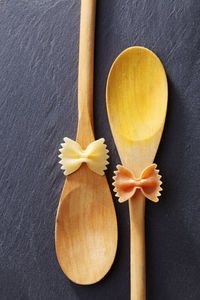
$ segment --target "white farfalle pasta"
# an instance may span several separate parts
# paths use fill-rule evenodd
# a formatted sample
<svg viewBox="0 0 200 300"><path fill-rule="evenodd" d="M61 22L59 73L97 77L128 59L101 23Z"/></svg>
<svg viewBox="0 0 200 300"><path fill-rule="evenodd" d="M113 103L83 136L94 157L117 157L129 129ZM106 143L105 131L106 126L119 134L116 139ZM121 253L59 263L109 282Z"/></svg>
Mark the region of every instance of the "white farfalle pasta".
<svg viewBox="0 0 200 300"><path fill-rule="evenodd" d="M77 142L65 137L64 139L64 143L61 144L62 148L58 150L62 153L58 157L62 159L58 162L62 165L61 168L66 176L74 172L79 169L82 163L86 163L89 168L96 173L100 175L104 175L104 171L107 169L106 165L109 164L107 160L109 158L108 153L107 146L106 146L104 138L99 139L89 144L84 151Z"/></svg>

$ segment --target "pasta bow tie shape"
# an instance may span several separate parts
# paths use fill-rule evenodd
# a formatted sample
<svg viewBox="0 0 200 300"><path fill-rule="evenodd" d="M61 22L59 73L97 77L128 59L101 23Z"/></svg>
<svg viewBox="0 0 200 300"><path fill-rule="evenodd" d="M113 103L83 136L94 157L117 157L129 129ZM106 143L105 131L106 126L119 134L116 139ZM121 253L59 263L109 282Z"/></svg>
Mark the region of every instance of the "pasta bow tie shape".
<svg viewBox="0 0 200 300"><path fill-rule="evenodd" d="M106 160L110 157L106 154L109 152L105 143L104 145L105 140L102 138L90 143L84 151L81 147L80 144L66 137L64 139L64 143L61 144L62 148L58 150L62 153L58 157L62 159L58 162L62 165L61 168L64 172L65 175L69 175L79 169L82 163L86 163L89 168L96 173L100 175L104 175L104 171L107 169L106 165L110 163Z"/></svg>
<svg viewBox="0 0 200 300"><path fill-rule="evenodd" d="M123 166L119 165L117 167L117 171L115 171L115 176L113 177L114 181L113 185L115 186L114 191L115 193L116 191L116 196L119 197L119 202L123 202L133 197L137 189L141 190L141 191L145 197L154 202L158 202L159 201L158 196L160 196L160 191L163 189L160 187L162 183L160 179L161 177L159 174L159 170L156 169L157 165L155 164L151 164L151 165L145 168L142 172L140 177L139 178L135 178L134 174L127 168Z"/></svg>

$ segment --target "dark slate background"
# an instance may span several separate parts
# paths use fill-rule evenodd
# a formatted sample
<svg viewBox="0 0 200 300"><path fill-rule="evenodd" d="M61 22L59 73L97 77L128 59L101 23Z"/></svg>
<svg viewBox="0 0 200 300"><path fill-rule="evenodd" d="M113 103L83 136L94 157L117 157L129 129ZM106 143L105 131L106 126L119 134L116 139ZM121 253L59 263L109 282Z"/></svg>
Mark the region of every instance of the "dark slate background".
<svg viewBox="0 0 200 300"><path fill-rule="evenodd" d="M77 120L77 78L80 0L0 0L0 200L0 300L55 300L60 299L79 300L114 300L129 299L129 221L127 204L121 205L114 199L117 213L119 228L119 246L115 262L110 272L100 283L86 287L78 286L70 282L61 271L56 258L54 243L54 227L56 211L63 184L65 179L58 164L58 149L64 135L75 139ZM169 104L166 125L163 138L156 159L163 176L164 192L158 205L147 202L146 216L147 280L147 300L200 300L200 186L199 182L200 166L200 77L200 2L196 0L185 1L179 0L111 0L107 1L99 0L97 6L95 57L94 108L96 138L105 137L111 154L109 171L107 175L110 186L112 173L119 159L110 131L106 113L105 100L105 91L106 79L112 62L121 51L130 46L139 45L147 47L155 52L163 62L168 76L169 88Z"/></svg>

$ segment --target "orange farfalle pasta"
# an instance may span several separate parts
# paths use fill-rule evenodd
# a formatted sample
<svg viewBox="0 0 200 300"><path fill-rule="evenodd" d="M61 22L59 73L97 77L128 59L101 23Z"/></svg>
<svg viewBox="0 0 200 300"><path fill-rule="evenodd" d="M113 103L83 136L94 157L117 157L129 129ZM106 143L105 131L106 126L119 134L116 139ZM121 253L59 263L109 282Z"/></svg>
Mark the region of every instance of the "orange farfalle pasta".
<svg viewBox="0 0 200 300"><path fill-rule="evenodd" d="M113 185L115 186L114 191L116 192L116 196L119 197L119 202L123 202L131 198L135 193L137 189L141 190L145 197L154 202L158 202L159 201L158 196L160 196L160 191L162 190L161 185L162 183L160 179L161 177L159 174L159 170L156 169L157 165L156 164L152 164L144 169L141 174L140 178L136 178L132 172L127 168L123 166L119 165L117 165L117 171L115 171L115 176L113 177L114 181Z"/></svg>

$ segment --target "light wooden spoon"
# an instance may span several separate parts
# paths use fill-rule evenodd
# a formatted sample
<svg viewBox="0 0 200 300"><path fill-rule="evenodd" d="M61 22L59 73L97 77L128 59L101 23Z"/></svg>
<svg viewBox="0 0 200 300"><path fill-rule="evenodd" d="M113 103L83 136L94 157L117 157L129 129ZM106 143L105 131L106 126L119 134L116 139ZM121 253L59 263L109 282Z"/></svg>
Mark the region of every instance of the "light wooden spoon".
<svg viewBox="0 0 200 300"><path fill-rule="evenodd" d="M101 176L93 172L84 164L76 172L68 176L63 189L58 209L56 220L55 238L57 258L64 273L75 283L84 285L96 283L108 272L114 260L116 252L118 235L116 215L112 198L105 175ZM79 61L78 96L79 119L78 123L77 140L84 149L94 140L93 125L93 82L94 38L95 16L96 1L92 0L82 0L81 11L80 36Z"/></svg>
<svg viewBox="0 0 200 300"><path fill-rule="evenodd" d="M163 67L160 61L156 55L148 49L141 47L133 47L127 49L120 54L113 64L108 77L106 93L106 98L108 115L113 136L123 165L133 171L136 177L140 176L141 171L152 163L156 154L160 141L166 116L168 91L166 75ZM146 299L145 253L145 226L144 222L145 210L145 199L141 192L138 190L133 198L129 200L130 223L131 229L131 300L142 300Z"/></svg>

